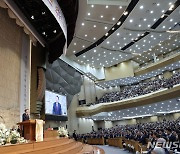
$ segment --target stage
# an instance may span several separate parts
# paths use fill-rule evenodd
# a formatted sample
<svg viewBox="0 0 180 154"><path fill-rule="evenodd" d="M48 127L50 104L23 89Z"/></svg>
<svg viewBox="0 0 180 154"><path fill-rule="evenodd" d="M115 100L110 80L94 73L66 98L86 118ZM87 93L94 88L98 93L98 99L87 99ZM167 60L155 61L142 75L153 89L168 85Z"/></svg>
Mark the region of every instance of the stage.
<svg viewBox="0 0 180 154"><path fill-rule="evenodd" d="M54 138L45 138L44 141L40 142L30 141L29 143L21 144L9 145L1 146L0 149L0 153L3 154L51 154L85 154L83 153L90 154L104 154L104 151L101 149L95 146L84 144L80 142L78 142L72 139L66 138L58 138L52 137Z"/></svg>

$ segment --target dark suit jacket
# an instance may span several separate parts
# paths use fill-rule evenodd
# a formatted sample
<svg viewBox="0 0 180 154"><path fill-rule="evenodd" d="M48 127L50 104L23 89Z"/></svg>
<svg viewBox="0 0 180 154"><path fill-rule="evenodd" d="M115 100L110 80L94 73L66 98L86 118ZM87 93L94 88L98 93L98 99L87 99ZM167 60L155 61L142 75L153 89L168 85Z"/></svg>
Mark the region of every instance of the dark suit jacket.
<svg viewBox="0 0 180 154"><path fill-rule="evenodd" d="M24 121L29 120L29 115L28 115L25 113L23 113L22 117L22 121Z"/></svg>
<svg viewBox="0 0 180 154"><path fill-rule="evenodd" d="M62 115L61 104L59 102L57 106L56 107L56 102L54 102L53 105L53 114L58 115Z"/></svg>

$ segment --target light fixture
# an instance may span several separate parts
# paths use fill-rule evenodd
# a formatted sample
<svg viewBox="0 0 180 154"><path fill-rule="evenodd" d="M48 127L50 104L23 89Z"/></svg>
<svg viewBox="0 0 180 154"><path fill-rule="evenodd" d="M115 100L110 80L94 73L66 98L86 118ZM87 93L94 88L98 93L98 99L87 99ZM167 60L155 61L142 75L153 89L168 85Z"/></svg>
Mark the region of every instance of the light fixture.
<svg viewBox="0 0 180 154"><path fill-rule="evenodd" d="M143 9L145 7L142 5L141 4L140 9Z"/></svg>
<svg viewBox="0 0 180 154"><path fill-rule="evenodd" d="M121 23L120 20L117 24L118 25L122 24Z"/></svg>
<svg viewBox="0 0 180 154"><path fill-rule="evenodd" d="M128 13L128 11L124 11L126 12L122 13L126 16Z"/></svg>
<svg viewBox="0 0 180 154"><path fill-rule="evenodd" d="M175 5L171 5L169 9L170 11L173 10L174 6Z"/></svg>
<svg viewBox="0 0 180 154"><path fill-rule="evenodd" d="M34 16L32 14L31 19L34 19Z"/></svg>
<svg viewBox="0 0 180 154"><path fill-rule="evenodd" d="M130 19L129 22L132 23L133 21L134 20Z"/></svg>

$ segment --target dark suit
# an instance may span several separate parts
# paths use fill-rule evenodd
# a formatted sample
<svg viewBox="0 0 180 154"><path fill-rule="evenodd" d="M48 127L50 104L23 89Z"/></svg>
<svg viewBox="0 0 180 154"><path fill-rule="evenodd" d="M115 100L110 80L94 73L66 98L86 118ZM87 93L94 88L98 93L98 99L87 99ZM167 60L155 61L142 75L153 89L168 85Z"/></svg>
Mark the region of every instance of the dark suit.
<svg viewBox="0 0 180 154"><path fill-rule="evenodd" d="M29 119L29 115L25 113L22 115L22 121L30 120Z"/></svg>
<svg viewBox="0 0 180 154"><path fill-rule="evenodd" d="M61 104L60 103L56 104L56 102L54 102L53 107L53 114L58 115L62 115Z"/></svg>
<svg viewBox="0 0 180 154"><path fill-rule="evenodd" d="M29 115L25 113L23 113L22 117L22 121L26 121L29 120ZM24 130L23 125L21 129L22 129L22 134L21 134L23 138L24 136Z"/></svg>

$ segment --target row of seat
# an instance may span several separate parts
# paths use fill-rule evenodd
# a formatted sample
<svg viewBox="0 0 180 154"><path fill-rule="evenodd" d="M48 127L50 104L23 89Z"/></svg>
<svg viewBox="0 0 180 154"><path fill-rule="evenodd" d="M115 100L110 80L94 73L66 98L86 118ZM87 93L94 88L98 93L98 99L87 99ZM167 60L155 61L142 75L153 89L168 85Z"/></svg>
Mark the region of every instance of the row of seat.
<svg viewBox="0 0 180 154"><path fill-rule="evenodd" d="M129 140L123 137L118 137L120 138L112 138L108 139L100 138L88 138L86 142L87 144L96 145L104 145L105 143L105 141L108 145L117 147L121 148L121 149L125 147L128 150L132 152L136 152L143 153L143 151L147 151L147 146L142 145L142 144L137 141L133 140ZM81 139L79 139L80 142L85 142Z"/></svg>
<svg viewBox="0 0 180 154"><path fill-rule="evenodd" d="M53 138L42 142L33 142L24 144L12 145L4 146L0 147L0 154L51 154L49 153L54 154L92 154L96 153L96 149L93 146L84 144L80 142L77 142L72 139L64 138Z"/></svg>
<svg viewBox="0 0 180 154"><path fill-rule="evenodd" d="M115 146L120 148L124 148L124 147L128 150L132 152L136 152L143 153L143 151L147 151L147 146L143 145L137 141L133 140L129 140L125 138L121 137L120 138L116 138L108 139L108 144L112 146Z"/></svg>

